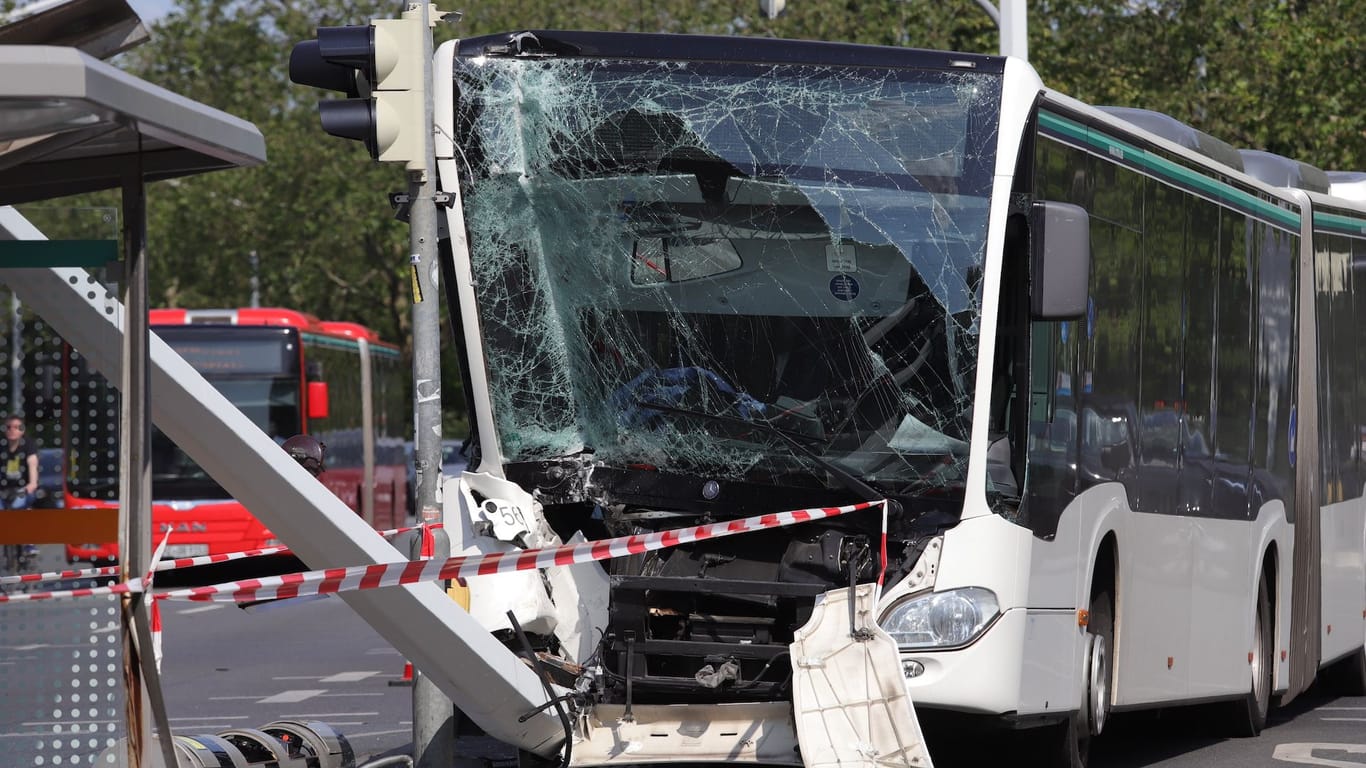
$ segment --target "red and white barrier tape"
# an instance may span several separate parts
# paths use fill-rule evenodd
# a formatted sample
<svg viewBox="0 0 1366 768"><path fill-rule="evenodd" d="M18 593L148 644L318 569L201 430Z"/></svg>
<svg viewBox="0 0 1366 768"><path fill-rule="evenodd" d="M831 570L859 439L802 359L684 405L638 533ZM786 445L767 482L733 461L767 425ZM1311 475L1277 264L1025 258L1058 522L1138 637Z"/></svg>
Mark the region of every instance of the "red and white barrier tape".
<svg viewBox="0 0 1366 768"><path fill-rule="evenodd" d="M158 572L209 564L214 564L268 555L291 553L288 546L273 546L258 549L227 553L163 560L154 563L152 570ZM116 576L121 572L119 566L100 566L91 568L0 576L0 586L43 582ZM430 526L421 525L391 529L377 532L382 536L388 538L399 534L417 530L440 528L441 523Z"/></svg>
<svg viewBox="0 0 1366 768"><path fill-rule="evenodd" d="M157 596L162 599L229 602L247 602L368 589L437 580L463 578L584 563L642 553L698 541L828 518L881 505L886 502L865 502L842 507L814 508L762 515L731 521L668 531L538 549L455 557L442 561L426 560L322 570L170 591Z"/></svg>
<svg viewBox="0 0 1366 768"><path fill-rule="evenodd" d="M886 506L881 500L838 507L813 508L761 515L731 521L647 534L627 536L540 549L452 557L443 561L423 560L319 570L168 591L154 596L158 599L224 602L247 602L334 593L536 569L598 561L667 548L683 544L835 517L857 511ZM119 594L144 591L142 578L104 587L0 596L0 602L46 600Z"/></svg>
<svg viewBox="0 0 1366 768"><path fill-rule="evenodd" d="M159 609L159 600L154 599L148 600L149 596L145 591L141 598L144 603L150 602L149 611L149 634L151 635L153 663L158 674L160 673L162 657L162 627ZM152 564L160 562L170 537L171 532L167 531L152 555ZM146 590L150 591L153 587L155 568L153 567L145 574Z"/></svg>

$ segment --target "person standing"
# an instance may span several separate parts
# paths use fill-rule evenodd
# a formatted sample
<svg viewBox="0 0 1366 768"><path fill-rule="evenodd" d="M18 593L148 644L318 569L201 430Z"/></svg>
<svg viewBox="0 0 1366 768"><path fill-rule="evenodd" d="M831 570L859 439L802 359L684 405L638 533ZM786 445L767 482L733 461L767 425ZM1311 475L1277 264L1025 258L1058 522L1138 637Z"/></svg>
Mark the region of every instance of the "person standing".
<svg viewBox="0 0 1366 768"><path fill-rule="evenodd" d="M25 424L22 416L10 415L4 420L4 437L0 441L0 509L24 509L32 506L38 485L39 472L37 447L25 434Z"/></svg>
<svg viewBox="0 0 1366 768"><path fill-rule="evenodd" d="M4 419L4 436L0 440L0 509L25 509L31 507L35 499L39 476L37 447L25 434L25 423L21 416L11 415ZM33 544L6 546L6 563L17 572L25 572L29 570L38 555L38 547Z"/></svg>

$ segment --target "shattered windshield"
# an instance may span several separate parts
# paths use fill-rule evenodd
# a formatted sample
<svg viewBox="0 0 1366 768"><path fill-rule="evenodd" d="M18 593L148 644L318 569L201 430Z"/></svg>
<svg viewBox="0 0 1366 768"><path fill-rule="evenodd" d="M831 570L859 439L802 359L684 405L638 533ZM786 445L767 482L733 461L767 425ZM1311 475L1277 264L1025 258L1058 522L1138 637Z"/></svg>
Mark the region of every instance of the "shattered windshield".
<svg viewBox="0 0 1366 768"><path fill-rule="evenodd" d="M813 469L792 441L857 477L891 486L960 483L965 472L980 315L980 283L997 128L1000 77L974 72L816 66L482 57L457 61L457 140L467 167L463 199L476 294L500 447L508 464L590 453L594 462L751 479Z"/></svg>

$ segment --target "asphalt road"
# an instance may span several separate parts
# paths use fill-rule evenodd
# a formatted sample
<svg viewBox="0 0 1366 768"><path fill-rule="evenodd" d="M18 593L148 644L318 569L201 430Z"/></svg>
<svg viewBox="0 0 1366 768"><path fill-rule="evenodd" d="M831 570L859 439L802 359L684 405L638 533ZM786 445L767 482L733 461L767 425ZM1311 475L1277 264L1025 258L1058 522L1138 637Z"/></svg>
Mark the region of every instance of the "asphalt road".
<svg viewBox="0 0 1366 768"><path fill-rule="evenodd" d="M354 747L358 764L377 757L411 752L412 687L389 685L402 679L405 660L338 597L296 599L244 608L219 603L168 603L163 606L163 685L171 727L177 735L212 734L227 728L258 727L275 720L321 721L343 734Z"/></svg>
<svg viewBox="0 0 1366 768"><path fill-rule="evenodd" d="M337 597L288 601L246 609L177 603L165 615L165 688L176 733L206 732L251 723L255 727L273 718L319 719L340 729L356 747L358 759L411 752L411 688L388 685L402 673L403 659ZM1220 738L1217 708L1191 707L1114 716L1104 737L1095 743L1092 768L1288 768L1296 764L1366 767L1366 697L1338 697L1315 688L1288 706L1273 710L1268 728L1255 739ZM939 767L1029 764L1031 756L1014 740L987 735L973 740L986 748L957 755L952 745L932 757Z"/></svg>
<svg viewBox="0 0 1366 768"><path fill-rule="evenodd" d="M179 735L210 734L229 728L256 728L278 719L323 721L345 735L355 750L358 765L380 757L411 753L412 687L389 684L402 678L404 659L338 597L297 599L242 608L227 604L163 603L164 626L162 680L172 730ZM32 604L34 613L0 613L0 745L0 768L23 765L89 765L90 744L115 722L122 704L106 692L118 689L110 636L117 631L117 614L86 602ZM1273 710L1269 726L1259 738L1221 739L1211 710L1197 707L1114 716L1093 752L1093 768L1284 768L1307 765L1366 768L1366 697L1346 698L1314 689L1285 708ZM984 730L952 735L931 732L931 754L937 768L1032 764L1030 745ZM456 754L507 757L480 739L462 739ZM37 746L48 761L14 763L8 758ZM88 756L57 764L51 757L62 751ZM71 688L71 679L85 680L86 689ZM55 626L78 628L53 635Z"/></svg>

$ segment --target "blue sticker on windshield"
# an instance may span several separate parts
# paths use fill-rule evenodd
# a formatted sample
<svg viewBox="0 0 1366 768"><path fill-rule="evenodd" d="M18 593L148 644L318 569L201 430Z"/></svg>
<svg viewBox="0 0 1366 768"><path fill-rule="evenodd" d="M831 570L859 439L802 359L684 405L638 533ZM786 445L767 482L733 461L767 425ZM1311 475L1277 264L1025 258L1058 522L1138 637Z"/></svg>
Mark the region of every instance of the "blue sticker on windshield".
<svg viewBox="0 0 1366 768"><path fill-rule="evenodd" d="M838 274L830 280L829 287L831 294L837 299L843 301L852 301L858 297L860 291L860 287L856 278L848 274Z"/></svg>

